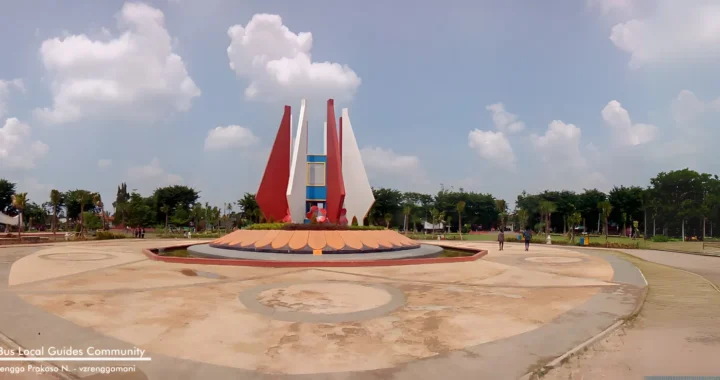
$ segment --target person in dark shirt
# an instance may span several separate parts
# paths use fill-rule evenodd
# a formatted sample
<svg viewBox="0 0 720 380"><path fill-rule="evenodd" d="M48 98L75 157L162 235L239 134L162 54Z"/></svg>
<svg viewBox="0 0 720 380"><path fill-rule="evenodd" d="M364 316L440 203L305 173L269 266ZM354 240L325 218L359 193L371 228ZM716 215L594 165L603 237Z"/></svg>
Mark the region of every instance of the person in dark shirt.
<svg viewBox="0 0 720 380"><path fill-rule="evenodd" d="M529 251L530 242L532 237L532 233L529 228L526 228L524 232L523 231L523 235L525 242L525 251Z"/></svg>
<svg viewBox="0 0 720 380"><path fill-rule="evenodd" d="M497 237L499 245L499 250L502 251L503 249L504 241L505 237L503 229L500 229Z"/></svg>

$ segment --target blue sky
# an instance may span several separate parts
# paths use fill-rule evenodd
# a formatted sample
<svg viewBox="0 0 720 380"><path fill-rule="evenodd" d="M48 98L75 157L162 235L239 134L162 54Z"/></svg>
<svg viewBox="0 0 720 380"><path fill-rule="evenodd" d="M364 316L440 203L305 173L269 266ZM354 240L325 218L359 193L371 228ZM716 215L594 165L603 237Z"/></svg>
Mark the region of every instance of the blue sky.
<svg viewBox="0 0 720 380"><path fill-rule="evenodd" d="M148 195L156 186L179 183L201 189L202 201L220 205L257 188L285 104L292 105L296 118L301 96L309 100L312 149L320 149L324 100L335 97L337 114L347 106L372 185L427 192L438 191L440 184L491 193L512 203L519 192L564 188L574 190L591 187L609 190L614 184L643 185L659 171L687 167L718 174L716 147L720 90L717 64L720 53L720 4L710 1L574 0L545 2L507 1L453 1L423 6L404 0L388 4L344 1L225 1L161 0L146 2L68 1L3 2L0 6L0 119L0 176L14 181L38 203L45 201L51 188L99 190L109 204L120 181Z"/></svg>

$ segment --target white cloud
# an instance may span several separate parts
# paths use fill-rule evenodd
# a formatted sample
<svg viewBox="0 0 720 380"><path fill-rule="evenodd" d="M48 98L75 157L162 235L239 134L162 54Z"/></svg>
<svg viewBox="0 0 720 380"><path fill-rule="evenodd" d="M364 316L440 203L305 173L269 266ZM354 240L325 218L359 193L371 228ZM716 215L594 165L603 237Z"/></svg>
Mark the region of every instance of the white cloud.
<svg viewBox="0 0 720 380"><path fill-rule="evenodd" d="M25 87L22 79L4 80L0 79L0 117L1 117L7 114L7 104L9 97L11 89L15 89L21 92L25 93Z"/></svg>
<svg viewBox="0 0 720 380"><path fill-rule="evenodd" d="M602 117L606 124L612 128L617 141L624 145L630 145L635 146L645 144L654 140L657 135L657 127L650 124L632 124L629 114L618 101L612 100L605 106L601 112Z"/></svg>
<svg viewBox="0 0 720 380"><path fill-rule="evenodd" d="M705 60L720 57L720 2L692 1L658 0L653 14L645 18L636 18L616 25L612 28L610 39L618 49L631 54L630 67L637 68L647 64L664 63L684 63L694 60Z"/></svg>
<svg viewBox="0 0 720 380"><path fill-rule="evenodd" d="M531 140L533 146L541 161L544 165L540 171L539 183L548 188L557 188L559 182L563 188L579 191L584 188L597 188L603 190L608 188L609 184L604 175L590 167L586 155L595 160L601 159L602 155L594 144L588 143L582 152L580 146L582 133L580 128L572 124L567 124L560 120L553 120L544 135L540 136L533 134Z"/></svg>
<svg viewBox="0 0 720 380"><path fill-rule="evenodd" d="M401 155L396 153L390 149L384 149L380 147L369 146L361 149L360 151L363 162L370 178L374 178L383 177L398 180L409 180L416 184L424 184L428 182L427 174L418 157L411 155Z"/></svg>
<svg viewBox="0 0 720 380"><path fill-rule="evenodd" d="M311 56L312 42L312 34L308 32L296 34L292 32L283 24L280 16L268 14L255 14L246 26L236 25L229 28L228 32L231 42L227 50L231 68L238 77L249 79L250 83L245 92L246 98L272 101L287 98L299 98L304 97L314 100L322 101L333 98L339 101L350 100L362 81L353 70L346 65L328 62L313 62Z"/></svg>
<svg viewBox="0 0 720 380"><path fill-rule="evenodd" d="M486 109L491 112L494 125L497 130L508 133L513 133L522 131L525 127L524 122L518 120L518 116L505 110L503 103L496 103L491 105L486 106Z"/></svg>
<svg viewBox="0 0 720 380"><path fill-rule="evenodd" d="M178 111L187 111L191 106L191 101L201 93L189 75L181 57L172 51L172 40L164 24L164 16L161 11L141 3L126 3L118 15L118 28L124 32L116 38L107 40L93 40L83 34L45 40L39 49L42 61L52 80L53 107L35 110L37 116L48 123L66 123L94 117L114 117L135 120L156 120Z"/></svg>
<svg viewBox="0 0 720 380"><path fill-rule="evenodd" d="M634 5L634 0L587 0L588 6L595 7L599 8L602 14L605 15L613 13L628 13L633 9Z"/></svg>
<svg viewBox="0 0 720 380"><path fill-rule="evenodd" d="M250 129L236 125L231 125L224 127L217 127L209 131L205 141L204 147L206 151L223 150L234 148L245 148L256 144L259 140Z"/></svg>
<svg viewBox="0 0 720 380"><path fill-rule="evenodd" d="M49 150L49 146L40 141L31 141L31 127L15 118L8 118L0 130L0 168L19 169L31 169L35 167L36 161L45 157Z"/></svg>
<svg viewBox="0 0 720 380"><path fill-rule="evenodd" d="M158 158L153 158L149 164L128 168L128 180L140 182L157 187L162 186L167 186L180 184L183 182L183 178L177 174L167 173L161 166Z"/></svg>
<svg viewBox="0 0 720 380"><path fill-rule="evenodd" d="M108 159L99 159L97 162L97 166L100 168L107 168L111 166L112 164L112 160Z"/></svg>
<svg viewBox="0 0 720 380"><path fill-rule="evenodd" d="M515 166L516 158L512 148L508 140L503 132L483 131L476 129L469 133L468 138L468 146L477 152L483 158L501 167L512 168Z"/></svg>
<svg viewBox="0 0 720 380"><path fill-rule="evenodd" d="M568 167L580 168L586 166L586 161L580 151L581 129L573 124L567 124L560 120L554 120L549 124L548 129L543 136L532 135L531 140L534 147L539 154L543 162Z"/></svg>

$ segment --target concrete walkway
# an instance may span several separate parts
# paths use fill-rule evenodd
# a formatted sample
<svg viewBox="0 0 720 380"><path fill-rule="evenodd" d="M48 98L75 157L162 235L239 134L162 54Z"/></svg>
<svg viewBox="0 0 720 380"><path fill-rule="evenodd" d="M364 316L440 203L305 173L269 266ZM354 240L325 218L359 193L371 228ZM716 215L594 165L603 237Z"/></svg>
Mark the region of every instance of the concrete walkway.
<svg viewBox="0 0 720 380"><path fill-rule="evenodd" d="M635 320L589 348L584 354L571 359L562 366L547 373L541 378L550 380L635 379L641 380L646 376L720 376L718 360L720 356L720 293L708 280L718 283L720 279L720 258L708 257L669 252L644 250L626 250L616 254L633 262L644 274L651 286L643 309ZM670 265L684 269L680 270L666 265Z"/></svg>
<svg viewBox="0 0 720 380"><path fill-rule="evenodd" d="M174 241L116 242L97 244L65 244L37 250L26 248L0 250L0 332L28 348L59 347L122 349L143 348L153 361L138 363L132 378L171 379L402 380L435 379L451 375L455 379L514 379L543 364L632 313L646 284L638 270L626 260L596 252L578 252L556 247L533 247L530 253L509 245L501 252L490 246L488 259L462 263L370 268L302 269L255 268L162 263L146 260L139 249L150 244L176 245ZM82 372L69 371L76 378L86 378Z"/></svg>

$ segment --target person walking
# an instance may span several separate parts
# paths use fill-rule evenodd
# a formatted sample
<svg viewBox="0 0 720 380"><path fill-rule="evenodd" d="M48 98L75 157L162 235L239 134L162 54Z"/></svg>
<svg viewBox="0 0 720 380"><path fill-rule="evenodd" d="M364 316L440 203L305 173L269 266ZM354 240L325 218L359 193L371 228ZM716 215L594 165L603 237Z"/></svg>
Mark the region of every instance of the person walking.
<svg viewBox="0 0 720 380"><path fill-rule="evenodd" d="M143 226L140 231L141 239L144 239L145 237L145 230Z"/></svg>
<svg viewBox="0 0 720 380"><path fill-rule="evenodd" d="M530 242L532 237L532 233L529 228L526 228L524 232L523 231L523 235L525 242L525 251L529 251Z"/></svg>
<svg viewBox="0 0 720 380"><path fill-rule="evenodd" d="M503 229L500 229L497 237L499 245L499 250L502 251L503 249L505 237Z"/></svg>

